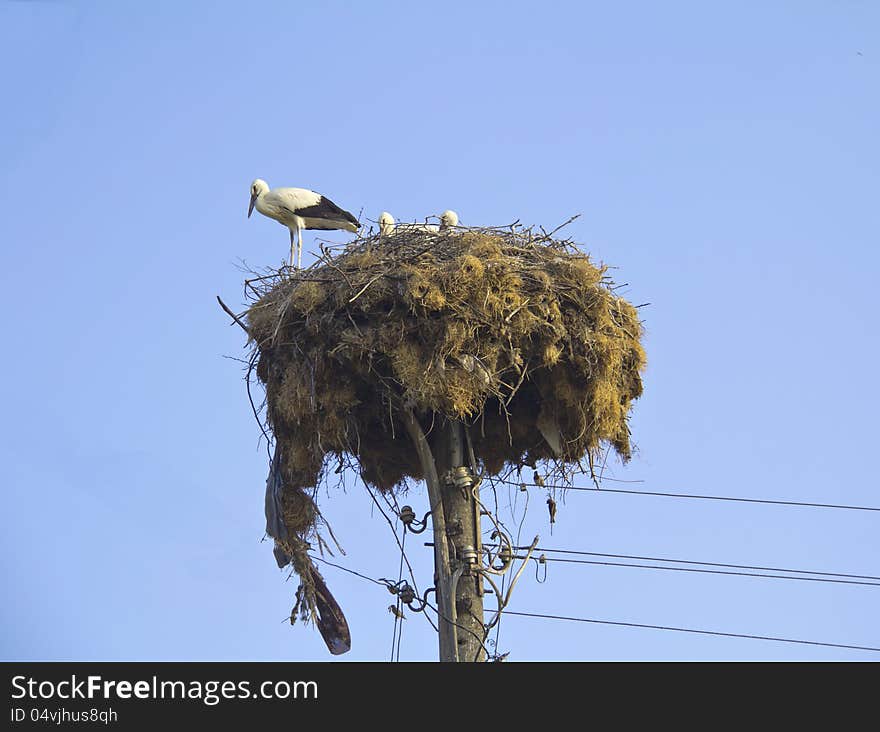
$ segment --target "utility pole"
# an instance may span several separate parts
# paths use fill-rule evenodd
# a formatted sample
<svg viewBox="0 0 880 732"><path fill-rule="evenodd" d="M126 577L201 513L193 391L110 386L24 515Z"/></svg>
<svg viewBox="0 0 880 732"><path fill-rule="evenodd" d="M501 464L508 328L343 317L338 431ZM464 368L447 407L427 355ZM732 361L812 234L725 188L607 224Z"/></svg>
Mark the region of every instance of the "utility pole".
<svg viewBox="0 0 880 732"><path fill-rule="evenodd" d="M481 565L481 546L480 515L475 478L466 459L466 441L463 423L452 420L436 425L430 444L412 409L405 409L404 423L417 451L428 490L434 539L435 571L435 585L437 594L440 662L472 662L485 660L483 641L483 583L481 575L475 570Z"/></svg>
<svg viewBox="0 0 880 732"><path fill-rule="evenodd" d="M460 421L449 420L438 429L432 445L432 450L441 486L442 504L448 541L452 548L450 560L451 577L441 578L439 586L454 595L455 623L457 658L443 658L441 652L441 661L475 662L485 660L483 641L484 629L483 604L483 583L481 575L476 571L481 566L480 525L480 512L476 494L478 490L468 457L464 425ZM440 625L440 636L449 626ZM441 636L441 649L446 646Z"/></svg>

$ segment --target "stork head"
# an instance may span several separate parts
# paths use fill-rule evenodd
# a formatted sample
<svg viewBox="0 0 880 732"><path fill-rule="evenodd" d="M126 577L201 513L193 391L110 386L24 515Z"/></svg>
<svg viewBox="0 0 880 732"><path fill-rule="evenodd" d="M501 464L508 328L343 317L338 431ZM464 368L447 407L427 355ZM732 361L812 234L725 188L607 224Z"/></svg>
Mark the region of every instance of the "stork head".
<svg viewBox="0 0 880 732"><path fill-rule="evenodd" d="M441 228L448 228L458 226L459 222L458 214L452 210L445 210L441 216Z"/></svg>
<svg viewBox="0 0 880 732"><path fill-rule="evenodd" d="M378 220L381 235L389 235L394 232L395 221L392 215L387 212L382 212Z"/></svg>
<svg viewBox="0 0 880 732"><path fill-rule="evenodd" d="M263 180L258 178L253 181L251 185L250 196L250 201L248 211L248 219L251 215L258 197L269 190L268 184Z"/></svg>

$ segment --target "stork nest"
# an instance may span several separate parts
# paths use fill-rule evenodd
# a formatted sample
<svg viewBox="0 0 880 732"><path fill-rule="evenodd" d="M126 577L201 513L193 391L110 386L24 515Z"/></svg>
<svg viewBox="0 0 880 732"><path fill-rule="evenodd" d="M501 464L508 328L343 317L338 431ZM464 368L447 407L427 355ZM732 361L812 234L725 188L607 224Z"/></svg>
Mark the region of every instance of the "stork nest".
<svg viewBox="0 0 880 732"><path fill-rule="evenodd" d="M312 496L327 466L355 458L364 482L381 491L392 491L424 476L417 454L402 423L402 410L411 408L427 433L445 417L466 423L475 459L489 476L509 466L535 465L539 461L581 466L584 458L592 462L609 444L625 462L632 455L628 419L633 401L642 393L641 373L646 363L637 308L615 294L605 267L595 264L569 241L542 232L512 228L457 229L436 233L402 229L391 236L359 238L340 251L322 249L322 259L306 270L267 273L246 282L252 301L245 317L254 348L252 363L266 391L266 417L280 451L281 507L287 533L304 538L313 532L320 517Z"/></svg>

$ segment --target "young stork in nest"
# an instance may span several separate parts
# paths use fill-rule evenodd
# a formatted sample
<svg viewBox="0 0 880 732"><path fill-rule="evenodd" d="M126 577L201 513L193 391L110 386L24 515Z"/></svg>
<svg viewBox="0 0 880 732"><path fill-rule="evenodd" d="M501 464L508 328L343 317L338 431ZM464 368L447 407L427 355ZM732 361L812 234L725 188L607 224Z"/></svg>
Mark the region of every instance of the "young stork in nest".
<svg viewBox="0 0 880 732"><path fill-rule="evenodd" d="M451 210L447 210L440 217L440 224L416 223L403 223L397 224L393 216L387 212L382 212L378 220L379 226L379 231L381 236L390 236L397 230L421 231L434 233L448 229L457 226L459 222L458 214Z"/></svg>
<svg viewBox="0 0 880 732"><path fill-rule="evenodd" d="M459 222L458 214L452 210L446 210L440 217L441 221L439 229L442 231L458 226Z"/></svg>
<svg viewBox="0 0 880 732"><path fill-rule="evenodd" d="M379 231L381 236L389 236L393 234L396 227L395 219L391 214L386 211L381 213L378 220L379 226Z"/></svg>
<svg viewBox="0 0 880 732"><path fill-rule="evenodd" d="M257 179L252 183L248 215L249 219L255 207L262 214L277 221L289 229L291 249L290 266L301 267L302 245L302 230L343 230L355 233L359 227L357 219L324 196L308 189L288 187L271 190L265 180Z"/></svg>

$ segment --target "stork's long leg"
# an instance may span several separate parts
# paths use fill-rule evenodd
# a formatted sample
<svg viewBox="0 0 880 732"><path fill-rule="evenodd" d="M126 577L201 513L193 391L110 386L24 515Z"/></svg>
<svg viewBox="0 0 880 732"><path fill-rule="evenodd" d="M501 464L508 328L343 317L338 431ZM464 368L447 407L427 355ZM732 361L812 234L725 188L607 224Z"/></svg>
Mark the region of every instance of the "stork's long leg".
<svg viewBox="0 0 880 732"><path fill-rule="evenodd" d="M294 268L295 258L295 238L294 229L291 228L289 231L290 235L290 251L289 266L292 270Z"/></svg>
<svg viewBox="0 0 880 732"><path fill-rule="evenodd" d="M302 229L298 229L298 239L297 262L297 268L301 270L302 264L301 266L302 246Z"/></svg>

